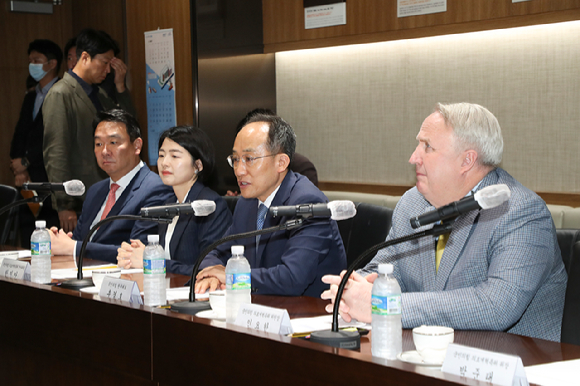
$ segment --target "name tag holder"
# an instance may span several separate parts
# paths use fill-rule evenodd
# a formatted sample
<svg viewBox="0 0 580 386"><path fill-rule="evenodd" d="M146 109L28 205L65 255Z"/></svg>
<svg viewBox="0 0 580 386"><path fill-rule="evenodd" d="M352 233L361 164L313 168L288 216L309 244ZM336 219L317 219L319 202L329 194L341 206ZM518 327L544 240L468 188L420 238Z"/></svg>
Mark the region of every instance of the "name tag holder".
<svg viewBox="0 0 580 386"><path fill-rule="evenodd" d="M465 346L457 344L449 344L442 368L442 372L457 375L466 378L491 383L502 386L529 386L521 358L517 356L509 355Z"/></svg>
<svg viewBox="0 0 580 386"><path fill-rule="evenodd" d="M0 276L5 278L22 280L29 281L31 280L31 268L29 262L13 260L5 257L0 265Z"/></svg>
<svg viewBox="0 0 580 386"><path fill-rule="evenodd" d="M293 334L293 332L290 320L289 315L286 309L281 309L254 304L243 304L240 308L234 324L241 327L245 327L250 329L283 335Z"/></svg>
<svg viewBox="0 0 580 386"><path fill-rule="evenodd" d="M99 293L99 297L115 300L125 301L130 303L143 304L143 300L140 294L139 288L136 282L128 280L115 278L106 276L103 280Z"/></svg>

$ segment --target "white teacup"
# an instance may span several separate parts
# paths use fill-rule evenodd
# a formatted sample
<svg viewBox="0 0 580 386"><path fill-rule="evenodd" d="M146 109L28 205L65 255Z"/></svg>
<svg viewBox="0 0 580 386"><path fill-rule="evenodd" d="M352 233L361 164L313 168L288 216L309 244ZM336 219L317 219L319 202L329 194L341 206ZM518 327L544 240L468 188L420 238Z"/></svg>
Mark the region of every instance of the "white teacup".
<svg viewBox="0 0 580 386"><path fill-rule="evenodd" d="M98 291L100 289L103 281L106 276L109 276L115 278L120 278L121 276L121 269L119 268L113 268L109 269L96 269L92 271L92 279L94 284Z"/></svg>
<svg viewBox="0 0 580 386"><path fill-rule="evenodd" d="M226 312L226 297L225 291L221 290L217 290L209 293L209 302L212 309L215 313L218 319L225 318Z"/></svg>
<svg viewBox="0 0 580 386"><path fill-rule="evenodd" d="M448 345L454 341L454 329L449 327L437 326L427 326L423 325L413 329L413 340L418 353L419 353L425 363L442 363L445 357Z"/></svg>

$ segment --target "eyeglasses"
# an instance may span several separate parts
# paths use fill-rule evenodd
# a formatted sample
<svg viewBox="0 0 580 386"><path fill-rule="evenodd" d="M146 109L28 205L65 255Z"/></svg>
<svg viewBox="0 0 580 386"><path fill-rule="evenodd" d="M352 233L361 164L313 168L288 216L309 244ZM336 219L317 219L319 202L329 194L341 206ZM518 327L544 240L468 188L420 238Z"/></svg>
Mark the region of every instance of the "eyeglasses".
<svg viewBox="0 0 580 386"><path fill-rule="evenodd" d="M267 155L258 157L253 157L245 155L244 155L240 157L233 155L228 156L227 159L229 165L233 168L234 168L238 167L240 159L243 163L244 163L246 167L251 167L257 159L268 157L276 156L278 154L269 154L271 155Z"/></svg>

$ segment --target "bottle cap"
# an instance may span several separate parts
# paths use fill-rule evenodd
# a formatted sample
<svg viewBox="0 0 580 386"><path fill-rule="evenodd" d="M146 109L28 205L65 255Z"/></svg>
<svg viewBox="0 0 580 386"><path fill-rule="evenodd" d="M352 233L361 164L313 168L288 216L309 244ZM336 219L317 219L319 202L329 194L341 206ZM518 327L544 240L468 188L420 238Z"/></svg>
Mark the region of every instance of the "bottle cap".
<svg viewBox="0 0 580 386"><path fill-rule="evenodd" d="M378 272L381 274L390 274L393 272L393 268L394 268L392 264L379 264L378 268Z"/></svg>
<svg viewBox="0 0 580 386"><path fill-rule="evenodd" d="M44 220L39 220L35 222L35 224L36 228L46 228L46 221Z"/></svg>
<svg viewBox="0 0 580 386"><path fill-rule="evenodd" d="M231 251L232 255L239 255L244 253L244 246L242 245L233 245L235 246L231 246Z"/></svg>
<svg viewBox="0 0 580 386"><path fill-rule="evenodd" d="M148 243L158 243L159 241L159 235L148 235L147 237Z"/></svg>

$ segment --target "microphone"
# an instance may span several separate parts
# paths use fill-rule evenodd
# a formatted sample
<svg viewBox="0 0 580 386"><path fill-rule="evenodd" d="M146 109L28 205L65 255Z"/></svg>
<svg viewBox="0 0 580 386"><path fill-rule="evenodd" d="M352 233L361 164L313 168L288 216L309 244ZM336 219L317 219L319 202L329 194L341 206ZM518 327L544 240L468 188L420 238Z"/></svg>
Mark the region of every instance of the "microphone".
<svg viewBox="0 0 580 386"><path fill-rule="evenodd" d="M72 196L82 196L85 192L85 187L82 181L78 180L71 180L66 182L61 183L41 182L24 182L22 189L25 190L33 190L43 192L50 192L65 191L67 195Z"/></svg>
<svg viewBox="0 0 580 386"><path fill-rule="evenodd" d="M444 222L455 218L462 214L469 212L473 210L494 208L500 205L509 199L511 195L509 187L504 184L499 184L483 188L472 195L432 211L410 219L411 227L416 228L440 221Z"/></svg>
<svg viewBox="0 0 580 386"><path fill-rule="evenodd" d="M328 203L308 204L301 204L293 206L287 206L271 207L268 213L274 217L281 216L296 216L306 218L313 216L331 217L331 219L338 221L348 219L354 217L356 214L356 207L352 201L344 200L340 201L332 201Z"/></svg>
<svg viewBox="0 0 580 386"><path fill-rule="evenodd" d="M197 200L190 203L178 204L172 204L161 206L143 208L139 211L141 216L150 217L168 217L172 218L180 215L195 214L195 216L207 216L215 211L216 205L214 201L208 200Z"/></svg>

